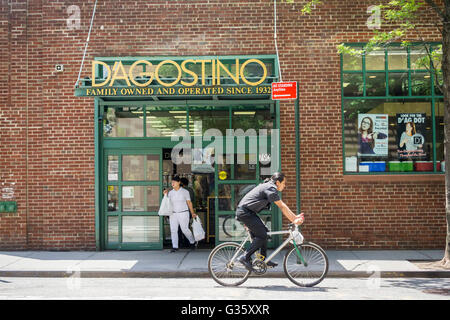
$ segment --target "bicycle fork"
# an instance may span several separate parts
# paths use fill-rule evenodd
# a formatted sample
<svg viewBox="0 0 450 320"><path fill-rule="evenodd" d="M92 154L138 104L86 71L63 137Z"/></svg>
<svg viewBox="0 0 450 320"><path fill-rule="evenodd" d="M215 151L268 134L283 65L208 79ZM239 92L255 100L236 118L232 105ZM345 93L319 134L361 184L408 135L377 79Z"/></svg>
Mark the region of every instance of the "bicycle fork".
<svg viewBox="0 0 450 320"><path fill-rule="evenodd" d="M294 239L293 238L293 243L296 250L296 252L299 259L300 257L301 264L302 262L305 267L309 266L308 265L306 261L305 261Z"/></svg>

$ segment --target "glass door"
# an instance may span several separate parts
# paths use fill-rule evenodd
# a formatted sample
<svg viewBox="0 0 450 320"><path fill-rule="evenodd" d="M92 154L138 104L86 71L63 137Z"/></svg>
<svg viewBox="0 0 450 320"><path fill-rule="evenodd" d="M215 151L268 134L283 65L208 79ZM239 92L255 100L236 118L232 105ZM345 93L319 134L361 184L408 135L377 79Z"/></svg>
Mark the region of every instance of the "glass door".
<svg viewBox="0 0 450 320"><path fill-rule="evenodd" d="M277 151L278 145L278 136L272 137L271 129L276 128L273 109L270 105L254 106L233 106L230 111L230 125L236 135L224 144L223 150L227 150L220 162L216 161L215 192L216 196L214 205L215 225L215 240L216 244L228 241L241 241L246 235L245 229L235 218L235 212L240 201L246 194L266 178L271 176L272 172L278 171L279 155ZM273 204L269 210L264 210L258 215L263 221L268 229L272 231L277 230L279 226L278 211ZM277 235L269 240L267 247L271 248L278 244L280 240Z"/></svg>
<svg viewBox="0 0 450 320"><path fill-rule="evenodd" d="M270 164L270 155L258 153L258 157L248 152L242 155L242 159L238 160L238 155L234 153L234 161L230 164L225 163L216 165L216 194L219 195L215 198L216 240L216 244L229 241L241 241L247 235L245 230L241 224L235 220L235 212L240 201L246 194L260 183L267 177L271 177ZM277 230L278 226L277 220L275 219L277 210L273 204L270 210L264 210L258 215L263 221L268 229L271 231ZM273 237L268 243L268 247L271 248L278 243L278 238Z"/></svg>
<svg viewBox="0 0 450 320"><path fill-rule="evenodd" d="M162 249L162 220L158 214L162 193L162 149L155 149L122 150L105 150L105 160L104 195L103 200L105 249L133 250L154 249Z"/></svg>

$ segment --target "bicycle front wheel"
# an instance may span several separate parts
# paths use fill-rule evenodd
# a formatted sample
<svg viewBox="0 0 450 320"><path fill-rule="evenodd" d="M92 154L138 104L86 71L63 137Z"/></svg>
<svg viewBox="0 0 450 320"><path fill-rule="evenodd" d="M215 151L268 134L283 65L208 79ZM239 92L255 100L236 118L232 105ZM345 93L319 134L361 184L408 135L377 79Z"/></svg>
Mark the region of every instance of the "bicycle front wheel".
<svg viewBox="0 0 450 320"><path fill-rule="evenodd" d="M250 274L241 263L237 262L237 258L245 252L238 244L232 242L228 242L219 245L212 251L208 259L208 268L211 276L218 284L225 286L238 286L246 281ZM232 260L234 256L234 260Z"/></svg>
<svg viewBox="0 0 450 320"><path fill-rule="evenodd" d="M324 279L328 272L328 259L326 254L322 248L312 242L306 243L306 242L297 246L300 252L301 256L300 258L295 247L288 251L285 256L283 264L284 266L284 271L287 277L295 284L302 287L311 287L318 284Z"/></svg>

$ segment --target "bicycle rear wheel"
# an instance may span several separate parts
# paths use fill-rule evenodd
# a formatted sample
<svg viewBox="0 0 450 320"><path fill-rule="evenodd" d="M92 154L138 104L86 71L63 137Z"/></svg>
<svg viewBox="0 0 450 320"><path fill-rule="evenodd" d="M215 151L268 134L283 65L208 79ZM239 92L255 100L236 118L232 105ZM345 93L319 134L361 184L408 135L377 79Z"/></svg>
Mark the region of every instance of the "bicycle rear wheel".
<svg viewBox="0 0 450 320"><path fill-rule="evenodd" d="M321 282L327 274L328 270L328 259L326 254L322 248L315 244L310 242L306 242L297 246L303 258L303 261L298 255L295 247L288 251L283 262L285 275L295 284L302 287L311 287Z"/></svg>
<svg viewBox="0 0 450 320"><path fill-rule="evenodd" d="M218 284L225 286L237 286L245 282L251 273L240 263L236 261L238 257L246 251L243 251L238 244L231 242L227 242L222 244L221 244L214 249L209 256L208 261L208 268L211 276ZM235 261L231 262L233 257L235 257Z"/></svg>

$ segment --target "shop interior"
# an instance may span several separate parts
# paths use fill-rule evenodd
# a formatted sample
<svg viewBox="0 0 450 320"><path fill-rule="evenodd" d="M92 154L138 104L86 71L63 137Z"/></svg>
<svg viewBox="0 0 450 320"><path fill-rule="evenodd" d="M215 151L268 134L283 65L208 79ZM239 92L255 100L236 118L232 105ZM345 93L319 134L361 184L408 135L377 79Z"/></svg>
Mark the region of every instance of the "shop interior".
<svg viewBox="0 0 450 320"><path fill-rule="evenodd" d="M199 243L199 248L209 248L214 247L215 225L215 217L214 213L215 209L213 198L214 200L215 173L213 165L204 164L200 165L188 164L175 164L171 157L172 149L166 147L163 151L163 188L171 190L171 180L173 175L177 174L182 178L186 178L188 182L188 186L182 186L189 191L194 209L196 213L200 218L205 232L205 239ZM164 235L163 246L168 248L171 247L171 240L169 218L164 216L164 226L163 233ZM180 248L189 247L189 242L179 228Z"/></svg>

